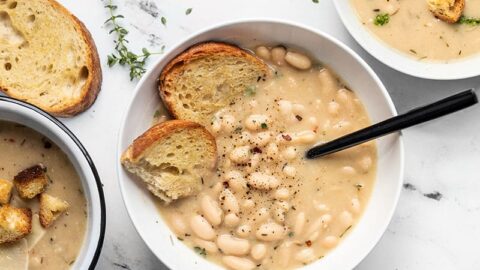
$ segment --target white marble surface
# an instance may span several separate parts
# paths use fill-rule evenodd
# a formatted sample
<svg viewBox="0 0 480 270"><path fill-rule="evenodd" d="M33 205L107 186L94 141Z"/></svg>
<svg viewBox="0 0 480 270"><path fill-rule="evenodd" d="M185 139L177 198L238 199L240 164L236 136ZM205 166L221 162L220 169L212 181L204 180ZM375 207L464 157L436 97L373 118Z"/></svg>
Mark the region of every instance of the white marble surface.
<svg viewBox="0 0 480 270"><path fill-rule="evenodd" d="M405 186L393 220L380 243L360 265L358 269L479 269L480 263L478 244L480 237L480 169L480 106L422 126L413 128L404 133L406 149L406 163ZM227 0L113 0L126 19L122 23L132 31L128 37L131 47L137 51L145 46L154 51L165 45L166 49L194 31L222 21L251 17L269 17L287 19L305 24L327 32L349 45L367 61L379 75L387 87L399 111L404 111L421 104L438 99L459 90L480 85L480 78L459 81L439 82L418 79L401 74L380 63L367 54L348 34L336 14L331 0L320 0L318 5L309 0L259 0L253 1ZM130 82L127 70L120 67L110 68L106 67L106 57L113 49L113 39L103 25L108 16L101 0L60 1L82 20L90 30L96 42L102 62L104 80L102 90L95 105L89 110L76 118L63 120L78 136L87 148L95 161L103 182L107 203L107 231L104 247L97 269L166 269L142 242L131 223L124 206L117 181L115 154L119 127L125 107L129 103L136 81ZM163 25L159 19L163 16L167 18L167 26ZM186 17L185 12L186 8L193 8L192 13Z"/></svg>

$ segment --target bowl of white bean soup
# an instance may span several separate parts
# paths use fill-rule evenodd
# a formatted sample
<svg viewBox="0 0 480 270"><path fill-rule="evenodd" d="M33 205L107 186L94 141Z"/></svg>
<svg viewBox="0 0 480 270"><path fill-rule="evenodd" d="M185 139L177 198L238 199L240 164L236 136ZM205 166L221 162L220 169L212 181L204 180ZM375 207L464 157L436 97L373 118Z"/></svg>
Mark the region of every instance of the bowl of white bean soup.
<svg viewBox="0 0 480 270"><path fill-rule="evenodd" d="M202 178L202 187L200 193L166 204L156 198L137 180L119 165L119 180L127 210L138 232L155 255L170 269L352 269L372 250L388 226L398 200L403 178L403 147L401 135L396 134L315 160L306 160L305 151L317 144L326 142L397 114L387 91L372 69L348 47L326 34L302 25L283 21L265 20L243 20L223 24L198 32L173 47L147 72L138 85L124 119L119 138L118 158L136 137L152 125L169 118L158 92L158 77L164 67L175 57L193 45L209 41L218 41L235 45L260 59L269 66L271 73L245 89L245 93L225 107L215 112L210 125L204 126L215 138L217 149L217 165L208 177Z"/></svg>

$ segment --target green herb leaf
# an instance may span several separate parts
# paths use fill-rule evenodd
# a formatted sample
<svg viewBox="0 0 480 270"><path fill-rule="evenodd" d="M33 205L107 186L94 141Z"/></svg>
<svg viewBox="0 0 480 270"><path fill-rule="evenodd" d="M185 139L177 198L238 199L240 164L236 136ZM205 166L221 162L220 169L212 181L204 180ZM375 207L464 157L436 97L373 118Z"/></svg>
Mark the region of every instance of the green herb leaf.
<svg viewBox="0 0 480 270"><path fill-rule="evenodd" d="M261 128L263 129L267 129L268 127L269 126L265 123L261 123Z"/></svg>
<svg viewBox="0 0 480 270"><path fill-rule="evenodd" d="M193 9L192 8L188 8L187 10L186 8L185 14L187 15L191 14L191 13Z"/></svg>
<svg viewBox="0 0 480 270"><path fill-rule="evenodd" d="M463 24L467 25L476 26L480 25L480 18L475 18L471 17L461 16L458 22L459 24Z"/></svg>
<svg viewBox="0 0 480 270"><path fill-rule="evenodd" d="M382 26L388 24L390 19L390 15L386 13L381 13L376 16L374 20L374 24L378 26Z"/></svg>
<svg viewBox="0 0 480 270"><path fill-rule="evenodd" d="M294 232L289 232L288 234L288 238L289 236L290 238L294 236Z"/></svg>
<svg viewBox="0 0 480 270"><path fill-rule="evenodd" d="M254 96L256 93L256 87L254 86L250 86L246 88L245 91L245 96Z"/></svg>
<svg viewBox="0 0 480 270"><path fill-rule="evenodd" d="M205 249L204 248L196 247L198 246L194 247L194 251L198 254L204 257L206 257L207 253Z"/></svg>
<svg viewBox="0 0 480 270"><path fill-rule="evenodd" d="M167 23L167 19L165 17L161 17L161 22L165 27Z"/></svg>
<svg viewBox="0 0 480 270"><path fill-rule="evenodd" d="M319 2L319 0L312 0L312 2L318 4Z"/></svg>

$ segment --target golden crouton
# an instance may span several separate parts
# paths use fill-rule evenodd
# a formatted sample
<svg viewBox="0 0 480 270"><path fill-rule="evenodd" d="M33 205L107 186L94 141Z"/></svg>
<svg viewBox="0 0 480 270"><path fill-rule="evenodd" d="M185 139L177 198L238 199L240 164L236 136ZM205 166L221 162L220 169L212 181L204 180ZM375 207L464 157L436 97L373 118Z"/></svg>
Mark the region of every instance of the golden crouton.
<svg viewBox="0 0 480 270"><path fill-rule="evenodd" d="M0 178L0 204L8 204L10 200L12 192L13 186L12 182Z"/></svg>
<svg viewBox="0 0 480 270"><path fill-rule="evenodd" d="M41 225L45 228L47 228L63 213L69 208L69 203L58 198L49 195L45 193L41 193L39 197L40 205L40 209L39 216Z"/></svg>
<svg viewBox="0 0 480 270"><path fill-rule="evenodd" d="M26 199L32 199L37 195L43 192L46 188L48 183L48 179L46 173L46 167L41 164L36 165L24 170L17 174L14 178L14 183L20 197Z"/></svg>
<svg viewBox="0 0 480 270"><path fill-rule="evenodd" d="M32 220L32 214L30 209L24 208L17 208L9 205L5 205L0 208L0 244L16 241L26 236L31 232Z"/></svg>
<svg viewBox="0 0 480 270"><path fill-rule="evenodd" d="M465 0L428 0L429 9L433 14L433 15L439 19L452 24L457 22L460 18L463 12L465 5Z"/></svg>

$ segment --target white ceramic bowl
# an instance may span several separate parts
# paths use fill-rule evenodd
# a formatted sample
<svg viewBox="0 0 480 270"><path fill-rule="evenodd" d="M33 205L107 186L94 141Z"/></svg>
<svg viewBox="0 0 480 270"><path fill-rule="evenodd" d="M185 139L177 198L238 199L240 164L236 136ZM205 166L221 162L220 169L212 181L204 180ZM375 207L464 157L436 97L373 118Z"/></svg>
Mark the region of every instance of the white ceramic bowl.
<svg viewBox="0 0 480 270"><path fill-rule="evenodd" d="M346 28L357 42L368 52L374 57L388 66L399 71L409 75L421 78L439 80L449 80L469 78L480 75L480 69L471 67L476 67L480 66L480 54L445 63L437 62L419 61L414 58L410 57L406 54L391 47L373 34L361 23L355 10L349 0L335 0L334 3L337 11Z"/></svg>
<svg viewBox="0 0 480 270"><path fill-rule="evenodd" d="M105 201L102 186L97 171L91 158L86 150L72 132L58 120L49 114L34 106L8 97L0 96L0 121L7 121L17 123L31 128L44 135L62 149L72 163L81 180L88 207L88 222L83 246L75 262L72 266L72 269L94 269L100 255L104 239L106 220Z"/></svg>
<svg viewBox="0 0 480 270"><path fill-rule="evenodd" d="M163 67L175 56L196 43L212 40L223 41L237 44L241 46L250 46L258 44L282 44L302 48L338 73L356 92L365 105L371 118L375 122L396 115L394 106L387 92L379 79L363 60L347 47L329 36L307 27L284 21L261 20L261 21L246 20L222 24L197 33L176 45L145 74L135 90L131 103L126 113L120 132L117 158L119 160L122 153L135 138L149 128L155 111L162 104L157 91L157 78ZM403 169L403 147L400 135L391 135L379 141L378 179L369 204L360 222L338 247L321 260L304 267L304 269L351 269L361 261L375 245L387 227L392 216L401 190ZM157 257L170 268L175 270L192 269L221 269L221 267L201 258L176 238L162 219L155 205L154 200L142 183L126 172L118 161L119 179L122 193L129 214L137 230L145 242Z"/></svg>

